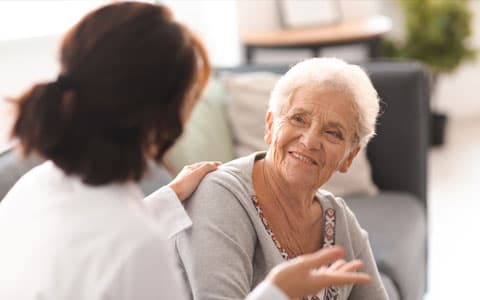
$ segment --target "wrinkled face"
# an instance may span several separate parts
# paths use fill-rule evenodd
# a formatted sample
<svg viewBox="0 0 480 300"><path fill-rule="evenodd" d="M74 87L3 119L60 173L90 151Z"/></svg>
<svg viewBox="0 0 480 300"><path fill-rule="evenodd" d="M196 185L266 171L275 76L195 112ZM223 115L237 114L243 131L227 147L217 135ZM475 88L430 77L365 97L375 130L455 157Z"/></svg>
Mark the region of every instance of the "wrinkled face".
<svg viewBox="0 0 480 300"><path fill-rule="evenodd" d="M269 111L266 116L266 128L265 139L270 148L267 158L271 160L274 167L284 179L290 183L317 189L327 181L335 171L346 172L360 147L354 143L354 137L357 114L353 107L351 97L344 93L324 88L303 87L295 92L288 101L284 103L277 115Z"/></svg>

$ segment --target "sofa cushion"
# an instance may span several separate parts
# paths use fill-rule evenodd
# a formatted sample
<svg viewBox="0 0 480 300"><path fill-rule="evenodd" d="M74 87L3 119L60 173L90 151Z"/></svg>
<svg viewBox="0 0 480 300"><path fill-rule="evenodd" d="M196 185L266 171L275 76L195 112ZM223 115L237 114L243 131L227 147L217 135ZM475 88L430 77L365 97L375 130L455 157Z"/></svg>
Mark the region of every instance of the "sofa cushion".
<svg viewBox="0 0 480 300"><path fill-rule="evenodd" d="M226 162L235 158L233 147L233 143L228 123L226 119L224 93L222 86L217 80L213 79L209 82L203 97L199 101L194 109L182 136L168 152L164 160L172 173L176 174L182 169L184 165L206 160L216 160Z"/></svg>
<svg viewBox="0 0 480 300"><path fill-rule="evenodd" d="M271 91L281 75L267 72L253 72L249 73L232 74L224 73L221 78L228 95L227 101L227 110L232 130L235 146L235 151L238 156L243 156L257 151L266 150L268 147L264 140L265 116ZM347 173L335 173L332 177L322 188L329 191L338 196L343 196L357 194L371 196L377 194L378 190L372 179L370 165L367 158L366 152L363 148L353 162Z"/></svg>
<svg viewBox="0 0 480 300"><path fill-rule="evenodd" d="M264 141L265 121L265 114L267 110L270 93L272 89L280 77L280 75L266 72L258 72L254 73L234 74L223 75L221 78L227 94L227 111L235 144L235 152L237 156L244 156L257 151L264 150L268 147Z"/></svg>
<svg viewBox="0 0 480 300"><path fill-rule="evenodd" d="M390 278L393 282L404 294L400 293L400 299L422 299L425 288L426 271L424 267L426 263L426 256L427 230L425 210L417 199L409 194L397 192L382 192L376 197L346 197L346 202L355 214L362 227L367 230L379 270ZM411 270L419 270L413 274Z"/></svg>

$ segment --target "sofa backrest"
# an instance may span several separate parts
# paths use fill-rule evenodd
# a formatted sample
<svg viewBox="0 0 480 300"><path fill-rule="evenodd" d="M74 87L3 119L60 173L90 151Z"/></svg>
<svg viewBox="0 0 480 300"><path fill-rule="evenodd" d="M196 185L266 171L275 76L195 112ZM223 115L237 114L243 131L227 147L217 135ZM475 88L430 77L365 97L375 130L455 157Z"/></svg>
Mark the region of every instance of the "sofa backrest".
<svg viewBox="0 0 480 300"><path fill-rule="evenodd" d="M430 97L427 76L421 63L378 62L364 65L371 77L373 83L383 103L382 108L383 112L378 121L377 130L377 135L368 146L368 155L371 162L374 182L382 189L406 191L416 196L426 208L427 194L427 160L429 140L429 130L430 118L429 101Z"/></svg>

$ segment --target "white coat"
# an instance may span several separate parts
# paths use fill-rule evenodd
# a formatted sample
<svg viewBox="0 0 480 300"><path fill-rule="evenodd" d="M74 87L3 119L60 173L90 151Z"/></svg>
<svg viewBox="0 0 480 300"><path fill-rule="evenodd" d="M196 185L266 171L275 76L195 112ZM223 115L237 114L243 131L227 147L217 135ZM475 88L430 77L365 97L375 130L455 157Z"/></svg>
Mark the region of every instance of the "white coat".
<svg viewBox="0 0 480 300"><path fill-rule="evenodd" d="M51 162L46 162L24 175L14 186L0 203L0 299L32 300L37 299L93 300L108 299L171 299L182 300L187 298L174 257L168 245L168 239L192 224L175 193L168 187L164 187L145 198L138 186L134 183L112 184L96 187L85 185L77 176L67 176ZM246 298L250 300L288 299L276 286L263 282Z"/></svg>

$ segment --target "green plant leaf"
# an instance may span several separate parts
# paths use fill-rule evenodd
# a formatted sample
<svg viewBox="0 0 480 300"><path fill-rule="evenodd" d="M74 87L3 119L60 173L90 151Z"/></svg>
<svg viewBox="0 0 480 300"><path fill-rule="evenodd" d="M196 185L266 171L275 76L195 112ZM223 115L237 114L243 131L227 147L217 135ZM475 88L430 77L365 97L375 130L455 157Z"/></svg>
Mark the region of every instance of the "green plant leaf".
<svg viewBox="0 0 480 300"><path fill-rule="evenodd" d="M404 14L407 35L404 43L398 43L388 40L383 43L383 55L386 57L404 59L413 59L421 61L434 73L446 73L455 70L459 65L468 60L476 58L477 50L470 47L468 40L472 33L472 15L468 8L468 0L396 0Z"/></svg>

